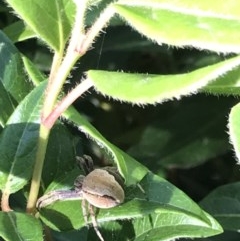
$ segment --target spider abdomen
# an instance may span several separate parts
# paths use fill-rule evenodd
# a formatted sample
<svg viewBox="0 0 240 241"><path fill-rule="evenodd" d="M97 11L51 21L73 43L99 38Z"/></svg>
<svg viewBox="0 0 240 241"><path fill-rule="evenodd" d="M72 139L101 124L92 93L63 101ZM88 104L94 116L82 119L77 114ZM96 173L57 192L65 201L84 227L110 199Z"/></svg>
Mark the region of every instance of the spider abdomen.
<svg viewBox="0 0 240 241"><path fill-rule="evenodd" d="M116 181L115 177L108 172L108 171L101 169L95 169L86 176L83 181L82 186L82 192L84 199L85 199L91 204L96 207L101 208L109 208L114 207L118 205L124 201L124 193L123 189L120 184Z"/></svg>

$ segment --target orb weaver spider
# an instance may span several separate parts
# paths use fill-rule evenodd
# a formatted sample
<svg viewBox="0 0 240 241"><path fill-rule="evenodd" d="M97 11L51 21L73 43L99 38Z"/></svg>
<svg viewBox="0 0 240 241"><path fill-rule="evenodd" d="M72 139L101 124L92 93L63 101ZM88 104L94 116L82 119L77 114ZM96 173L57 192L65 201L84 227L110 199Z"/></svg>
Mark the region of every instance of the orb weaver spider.
<svg viewBox="0 0 240 241"><path fill-rule="evenodd" d="M123 180L119 173L115 167L107 167L100 169L101 168L94 169L93 161L90 156L85 155L82 157L77 157L78 166L82 169L86 176L81 175L77 177L74 183L74 190L55 190L50 192L39 198L36 205L38 209L40 209L53 203L57 201L64 200L82 200L82 211L85 223L88 224L88 217L91 216L92 224L95 231L101 241L105 241L104 240L98 228L98 224L95 216L94 207L99 208L111 208L116 206L120 204L124 201L125 194L123 188Z"/></svg>

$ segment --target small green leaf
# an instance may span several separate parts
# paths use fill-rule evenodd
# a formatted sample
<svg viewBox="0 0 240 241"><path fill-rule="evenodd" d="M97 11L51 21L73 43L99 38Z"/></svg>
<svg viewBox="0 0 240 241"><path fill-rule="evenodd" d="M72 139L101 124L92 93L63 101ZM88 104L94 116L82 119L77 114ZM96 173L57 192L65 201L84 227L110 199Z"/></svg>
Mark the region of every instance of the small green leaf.
<svg viewBox="0 0 240 241"><path fill-rule="evenodd" d="M196 91L215 79L231 70L240 64L240 57L238 56L222 62L198 69L189 73L172 75L137 74L117 72L112 72L96 70L91 70L87 72L88 78L93 82L96 89L104 95L106 95L121 101L125 101L141 105L142 104L153 104L175 98L179 99L182 96L191 94L196 92Z"/></svg>
<svg viewBox="0 0 240 241"><path fill-rule="evenodd" d="M240 224L240 209L239 205L240 199L240 182L235 182L237 183L233 183L222 186L218 188L213 191L200 202L201 207L212 215L222 225L224 229L238 232Z"/></svg>
<svg viewBox="0 0 240 241"><path fill-rule="evenodd" d="M22 41L31 38L36 37L36 34L31 30L29 26L25 25L24 22L19 20L19 21L16 22L10 25L3 29L4 33L11 39L11 41L15 43L16 42Z"/></svg>
<svg viewBox="0 0 240 241"><path fill-rule="evenodd" d="M98 222L100 225L110 221L121 220L133 220L133 225L136 237L130 237L134 240L146 240L146 236L150 240L163 240L163 238L192 237L205 237L217 234L222 232L220 225L209 215L199 208L199 206L195 203L181 191L165 180L150 173L139 183L145 192L144 194L137 186L127 188L125 202L117 207L105 210L101 209L97 216ZM83 215L81 210L80 201L65 201L57 202L47 207L40 210L41 219L49 226L54 229L61 231L75 229L85 226ZM141 225L144 223L145 230ZM168 231L164 232L165 228ZM186 234L186 229L189 230Z"/></svg>
<svg viewBox="0 0 240 241"><path fill-rule="evenodd" d="M52 48L56 51L59 52L63 51L65 44L69 37L74 16L74 7L73 1L65 0L50 0L52 1L44 0L39 1L37 0L27 0L23 1L13 0L7 0L7 2L14 10L25 22L35 33L38 36L48 44Z"/></svg>
<svg viewBox="0 0 240 241"><path fill-rule="evenodd" d="M5 88L7 92L9 92L16 101L19 102L28 94L31 88L31 85L26 81L26 77L24 74L23 70L23 66L20 54L19 52L9 39L8 39L4 33L0 31L0 61L1 65L0 72L0 80Z"/></svg>
<svg viewBox="0 0 240 241"><path fill-rule="evenodd" d="M77 112L74 108L71 107L62 115L71 121L75 125L84 133L90 138L94 140L100 147L105 148L111 159L112 157L118 166L119 169L125 179L126 186L130 185L135 184L141 180L146 174L147 173L147 169L131 157L122 151L104 138L88 121Z"/></svg>
<svg viewBox="0 0 240 241"><path fill-rule="evenodd" d="M159 44L164 43L180 47L187 46L191 46L202 49L206 49L221 52L240 52L240 44L238 40L240 37L240 33L235 30L240 28L240 15L239 11L240 5L238 1L231 1L226 8L226 2L221 1L214 5L214 6L205 0L204 1L192 2L188 0L173 1L169 0L150 0L146 1L142 0L135 0L131 1L125 0L119 0L114 5L116 12L130 25L142 34L155 41Z"/></svg>
<svg viewBox="0 0 240 241"><path fill-rule="evenodd" d="M39 87L35 88L21 103L16 109L8 121L5 128L1 134L0 143L0 189L5 191L9 193L13 193L17 191L23 187L28 181L31 176L33 166L35 158L35 154L37 145L39 131L40 115L40 110L42 102L42 97L45 89L46 83L42 83Z"/></svg>
<svg viewBox="0 0 240 241"><path fill-rule="evenodd" d="M10 211L12 212L0 212L0 237L1 237L6 241L27 241L31 240L38 241L43 241L42 228L40 221L35 218L31 215Z"/></svg>

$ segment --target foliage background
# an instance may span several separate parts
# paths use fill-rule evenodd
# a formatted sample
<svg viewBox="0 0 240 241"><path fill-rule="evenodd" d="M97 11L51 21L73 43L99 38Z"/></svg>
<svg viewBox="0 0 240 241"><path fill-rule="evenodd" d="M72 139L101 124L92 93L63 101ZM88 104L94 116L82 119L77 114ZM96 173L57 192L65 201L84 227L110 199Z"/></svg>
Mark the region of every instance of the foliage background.
<svg viewBox="0 0 240 241"><path fill-rule="evenodd" d="M228 137L227 121L230 110L238 101L238 97L226 96L212 96L202 93L186 97L179 100L174 100L154 106L139 106L118 102L98 94L92 90L90 95L85 95L85 99L78 99L73 105L86 116L97 129L111 142L130 154L145 165L153 172L166 178L172 183L188 194L194 201L199 202L217 187L240 180L240 175ZM121 70L128 72L163 74L169 74L184 73L230 57L208 51L200 51L190 48L181 49L164 45L160 46L153 43L134 31L123 23L119 22L108 27L105 31L96 41L92 50L80 60L79 68L72 73L74 81L64 84L66 94L79 81L83 72L90 69ZM48 74L52 57L51 51L38 39L30 39L26 41L16 43L17 48L37 65L39 69ZM71 135L72 147L77 143L78 148L74 151L79 155L85 153L93 155L100 165L105 165L106 161L101 151L92 141L88 139L75 128L68 124ZM1 29L16 21L16 17L6 8L5 4L1 3L0 8L0 25ZM220 237L213 237L205 240L239 240L240 234L227 232ZM20 208L22 204L23 194L19 191L11 201L13 206Z"/></svg>

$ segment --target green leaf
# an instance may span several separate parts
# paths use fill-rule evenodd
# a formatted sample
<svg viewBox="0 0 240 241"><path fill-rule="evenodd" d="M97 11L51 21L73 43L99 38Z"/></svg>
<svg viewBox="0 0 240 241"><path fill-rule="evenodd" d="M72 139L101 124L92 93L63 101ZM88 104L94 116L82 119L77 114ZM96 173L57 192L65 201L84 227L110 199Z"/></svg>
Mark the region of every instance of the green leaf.
<svg viewBox="0 0 240 241"><path fill-rule="evenodd" d="M2 82L0 82L0 108L1 112L0 117L0 126L4 127L8 119L14 110L15 106L11 97L8 92L7 92L2 84Z"/></svg>
<svg viewBox="0 0 240 241"><path fill-rule="evenodd" d="M36 37L36 35L30 28L30 27L25 25L23 21L17 21L3 29L4 33L11 39L11 41L15 43L16 42L22 41L31 38Z"/></svg>
<svg viewBox="0 0 240 241"><path fill-rule="evenodd" d="M47 151L45 157L44 166L42 176L44 186L48 186L49 183L63 175L69 175L69 172L75 167L77 170L79 172L78 168L76 168L76 164L75 143L76 139L74 139L65 126L59 123L58 123L52 128L49 139Z"/></svg>
<svg viewBox="0 0 240 241"><path fill-rule="evenodd" d="M213 191L200 202L201 207L212 215L222 225L224 229L238 232L240 224L240 209L239 205L240 199L240 182L235 182L237 183L233 183L222 186L218 188Z"/></svg>
<svg viewBox="0 0 240 241"><path fill-rule="evenodd" d="M91 70L87 72L88 78L93 82L96 89L104 95L106 95L121 101L125 101L141 105L142 104L153 104L176 98L178 99L182 96L191 94L196 92L196 91L215 79L231 70L240 64L240 57L238 56L233 58L202 68L196 70L189 73L172 75L162 75L142 74L138 74L118 72L112 72L96 70Z"/></svg>
<svg viewBox="0 0 240 241"><path fill-rule="evenodd" d="M210 83L201 90L203 92L215 95L221 95L219 94L226 95L230 95L239 96L240 94L240 89L239 85L240 79L240 68L237 68L233 70L220 77L215 81Z"/></svg>
<svg viewBox="0 0 240 241"><path fill-rule="evenodd" d="M239 1L234 0L226 6L226 2L221 0L216 4L213 5L205 0L203 1L194 2L187 0L174 1L168 0L148 0L150 1L138 0L129 1L127 0L119 0L114 5L115 11L130 25L142 34L155 41L159 44L164 43L180 47L187 46L191 46L202 49L206 49L221 52L233 52L240 53L240 44L238 40L240 36L240 33L235 30L240 28L240 14L239 10L240 6Z"/></svg>
<svg viewBox="0 0 240 241"><path fill-rule="evenodd" d="M31 240L38 241L43 241L42 228L40 221L35 218L31 215L15 212L11 211L13 212L0 212L0 237L1 237L6 241L27 241Z"/></svg>
<svg viewBox="0 0 240 241"><path fill-rule="evenodd" d="M87 136L88 137L92 139L97 143L99 147L105 148L107 153L109 154L109 157L113 159L116 163L119 169L119 170L125 179L126 186L130 185L135 184L141 180L146 174L147 173L147 169L131 157L122 151L104 138L88 121L77 112L74 108L70 107L63 115L63 116L71 121L75 125L79 128L79 130L86 134Z"/></svg>
<svg viewBox="0 0 240 241"><path fill-rule="evenodd" d="M68 170L65 171L65 173L58 173L59 175L55 177L55 178L50 184L47 188L45 192L48 192L54 190L63 190L70 189L74 188L74 182L77 176L81 175L85 175L84 174L79 168L76 167L70 171ZM76 163L77 162L73 163L76 164ZM44 176L44 173L43 174Z"/></svg>
<svg viewBox="0 0 240 241"><path fill-rule="evenodd" d="M23 67L21 58L20 54L16 48L3 32L0 31L0 61L1 65L0 72L0 80L2 83L7 92L18 102L20 102L29 92L31 88L31 86L26 80L26 78L23 71Z"/></svg>
<svg viewBox="0 0 240 241"><path fill-rule="evenodd" d="M47 79L48 78L44 76L43 73L38 70L32 61L29 60L26 56L22 56L22 60L23 60L24 67L29 77L34 84L36 86L37 86L43 81Z"/></svg>
<svg viewBox="0 0 240 241"><path fill-rule="evenodd" d="M13 0L7 0L7 2L14 10L24 21L35 33L39 37L49 45L53 49L58 52L62 52L65 44L69 37L74 16L74 7L73 1L65 0L50 0L52 1L44 0L40 1L36 0L27 0L23 1Z"/></svg>
<svg viewBox="0 0 240 241"><path fill-rule="evenodd" d="M239 127L240 123L240 103L236 105L231 109L231 111L229 117L229 132L230 140L233 145L236 156L238 160L238 163L240 163L240 131Z"/></svg>
<svg viewBox="0 0 240 241"><path fill-rule="evenodd" d="M33 165L34 164L36 148L38 139L40 118L40 112L42 101L42 97L45 89L46 83L42 83L39 87L35 88L21 103L16 109L8 121L5 128L1 134L0 143L0 189L5 191L9 193L13 193L17 191L23 187L28 181L31 176Z"/></svg>
<svg viewBox="0 0 240 241"><path fill-rule="evenodd" d="M219 99L215 97L198 96L194 96L182 100L182 101L175 105L171 103L165 103L164 107L160 106L154 107L155 113L160 113L158 118L155 118L154 123L149 123L145 129L141 132L133 129L140 136L139 141L135 141L127 152L132 156L147 166L152 170L156 170L160 165L169 168L187 168L199 165L204 162L210 159L224 154L230 150L230 146L227 133L225 131L227 123L226 117L229 112L231 107L236 101L229 98L225 98Z"/></svg>
<svg viewBox="0 0 240 241"><path fill-rule="evenodd" d="M138 186L127 188L125 202L121 205L117 207L105 210L101 209L97 215L98 223L100 224L116 220L128 220L132 219L136 237L131 237L131 240L146 240L147 236L149 240L166 240L162 238L195 237L204 237L213 235L223 232L218 223L209 215L199 208L200 207L189 198L181 191L165 180L150 173L143 178L140 184L145 193L140 190ZM41 219L49 226L56 230L65 230L78 229L85 225L80 205L80 201L64 201L58 202L40 210ZM145 231L142 226L144 222ZM164 232L165 228L168 231Z"/></svg>
<svg viewBox="0 0 240 241"><path fill-rule="evenodd" d="M196 237L207 237L221 233L221 228L209 214L209 222L207 225L203 222L202 222L197 218L189 218L188 215L184 216L181 212L177 213L168 213L168 209L164 212L160 211L157 215L151 215L151 218L147 216L141 219L137 219L133 221L134 229L136 233L136 237L134 240L138 241L142 241L148 239L159 241L160 240L164 241L182 237L187 237L191 238ZM186 218L186 222L182 220ZM174 228L172 224L172 223L174 223Z"/></svg>
<svg viewBox="0 0 240 241"><path fill-rule="evenodd" d="M201 237L201 234L205 234L205 236L215 235L218 228L218 226L207 227L196 225L196 223L188 225L183 223L180 225L180 219L184 216L181 214L171 213L167 213L167 211L164 211L159 214L154 215L154 214L131 220L118 221L114 221L108 222L101 224L101 234L109 240L119 241L124 240L138 241L141 240L154 240L158 241L160 240L164 241L169 240L175 240L171 238L180 237ZM93 230L89 230L88 239L86 240L97 240L96 235ZM169 225L170 220L174 220L174 224L178 222L176 226ZM85 229L81 229L82 231Z"/></svg>

